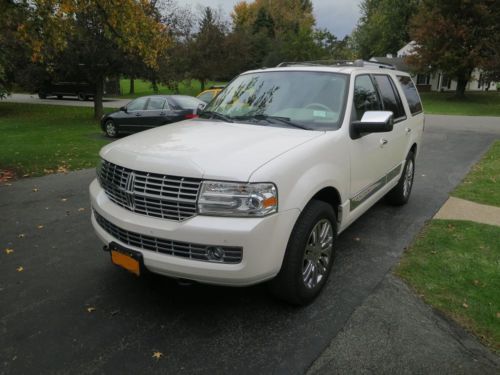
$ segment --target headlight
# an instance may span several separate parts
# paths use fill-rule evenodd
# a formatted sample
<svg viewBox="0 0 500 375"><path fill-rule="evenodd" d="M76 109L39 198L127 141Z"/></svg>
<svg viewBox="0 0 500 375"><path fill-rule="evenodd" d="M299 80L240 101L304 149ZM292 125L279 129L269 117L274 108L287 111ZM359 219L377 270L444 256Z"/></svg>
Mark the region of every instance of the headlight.
<svg viewBox="0 0 500 375"><path fill-rule="evenodd" d="M236 183L212 181L204 181L202 184L198 205L199 214L205 215L226 216L261 217L277 212L278 202L277 190L275 185L271 183Z"/></svg>

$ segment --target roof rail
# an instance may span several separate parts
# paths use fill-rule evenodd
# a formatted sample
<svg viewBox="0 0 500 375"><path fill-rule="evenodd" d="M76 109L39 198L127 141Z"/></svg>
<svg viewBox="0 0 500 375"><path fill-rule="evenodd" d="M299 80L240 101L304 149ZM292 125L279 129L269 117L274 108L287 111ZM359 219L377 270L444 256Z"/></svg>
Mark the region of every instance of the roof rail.
<svg viewBox="0 0 500 375"><path fill-rule="evenodd" d="M383 69L389 69L396 70L395 66L391 64L383 63L368 61L358 59L356 60L321 60L298 62L283 62L277 65L277 67L305 66L331 66L340 67L344 66L349 67L371 67Z"/></svg>

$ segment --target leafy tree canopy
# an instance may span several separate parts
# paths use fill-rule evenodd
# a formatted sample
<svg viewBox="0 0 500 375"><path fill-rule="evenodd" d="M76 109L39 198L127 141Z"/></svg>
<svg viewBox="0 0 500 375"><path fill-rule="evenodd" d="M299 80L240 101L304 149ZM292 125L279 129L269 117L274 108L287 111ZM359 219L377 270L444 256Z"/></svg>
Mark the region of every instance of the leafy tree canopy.
<svg viewBox="0 0 500 375"><path fill-rule="evenodd" d="M423 0L415 17L412 24L412 37L416 42L415 54L409 57L408 61L421 70L440 70L457 79L457 97L464 96L466 85L474 68L481 68L487 70L491 76L500 70L500 12L500 2L496 0L438 0Z"/></svg>

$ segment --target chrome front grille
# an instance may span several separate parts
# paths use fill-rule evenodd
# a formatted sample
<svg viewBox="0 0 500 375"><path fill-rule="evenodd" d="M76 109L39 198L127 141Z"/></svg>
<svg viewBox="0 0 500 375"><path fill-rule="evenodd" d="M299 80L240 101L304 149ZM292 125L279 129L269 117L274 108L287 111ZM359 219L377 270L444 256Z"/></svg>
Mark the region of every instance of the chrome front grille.
<svg viewBox="0 0 500 375"><path fill-rule="evenodd" d="M158 174L132 170L103 160L98 172L99 182L109 198L115 203L133 212L155 217L179 221L185 220L196 215L197 211L196 201L201 183L201 179L190 178Z"/></svg>
<svg viewBox="0 0 500 375"><path fill-rule="evenodd" d="M165 239L140 234L122 229L110 222L94 211L94 215L97 222L105 231L115 238L123 243L143 249L165 254L202 261L206 261L219 263L236 264L241 262L243 250L241 247L215 246L196 244ZM223 255L219 258L214 258L212 254L215 247L221 250Z"/></svg>

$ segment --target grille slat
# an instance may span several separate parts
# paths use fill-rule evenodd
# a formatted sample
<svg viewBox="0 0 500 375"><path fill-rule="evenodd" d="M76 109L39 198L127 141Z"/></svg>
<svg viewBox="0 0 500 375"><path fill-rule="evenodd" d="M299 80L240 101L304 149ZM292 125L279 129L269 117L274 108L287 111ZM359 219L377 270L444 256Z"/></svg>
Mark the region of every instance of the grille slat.
<svg viewBox="0 0 500 375"><path fill-rule="evenodd" d="M180 221L196 216L197 210L196 202L201 183L200 179L180 177L132 170L103 160L98 174L99 180L108 197L116 204L133 212L149 216L171 220Z"/></svg>
<svg viewBox="0 0 500 375"><path fill-rule="evenodd" d="M237 264L241 262L242 258L243 249L239 247L232 247L220 246L224 251L224 255L221 261L215 261L208 256L208 249L210 245L193 244L189 243L158 238L151 236L140 234L123 229L110 222L94 211L94 215L97 222L105 231L123 243L137 247L142 249L169 255L201 261L205 261L232 264Z"/></svg>

